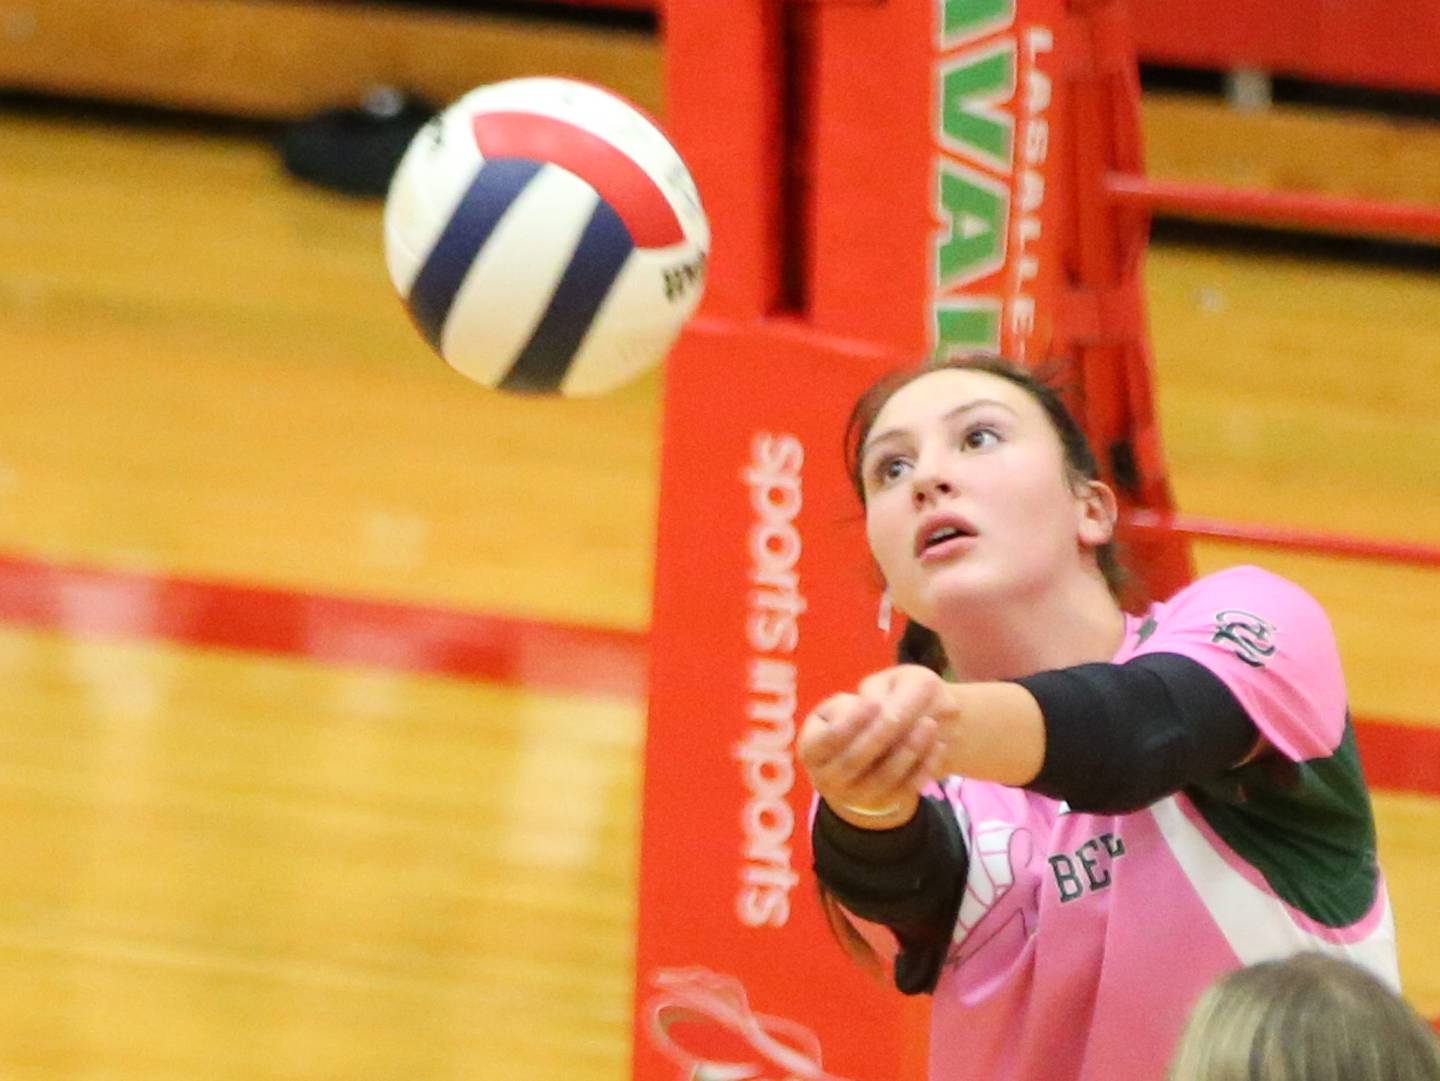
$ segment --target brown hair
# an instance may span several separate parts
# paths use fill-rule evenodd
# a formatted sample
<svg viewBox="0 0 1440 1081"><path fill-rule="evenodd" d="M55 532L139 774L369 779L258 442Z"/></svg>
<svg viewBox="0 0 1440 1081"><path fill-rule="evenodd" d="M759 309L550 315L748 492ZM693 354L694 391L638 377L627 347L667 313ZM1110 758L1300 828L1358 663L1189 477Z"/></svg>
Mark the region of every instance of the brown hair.
<svg viewBox="0 0 1440 1081"><path fill-rule="evenodd" d="M1440 1042L1414 1010L1370 972L1345 961L1316 953L1305 953L1285 959L1257 964L1222 977L1202 997L1189 1018L1168 1076L1170 1081L1388 1081L1399 1077L1411 1081L1440 1081Z"/></svg>
<svg viewBox="0 0 1440 1081"><path fill-rule="evenodd" d="M1032 372L1000 356L980 353L961 356L940 356L915 367L893 371L873 383L856 402L847 421L845 432L845 463L853 487L862 505L866 502L862 465L865 441L878 415L892 396L905 386L924 375L943 370L977 371L1000 378L1025 391L1044 411L1060 441L1068 481L1074 486L1100 479L1098 463L1081 426L1065 404L1049 372ZM901 662L922 664L942 673L947 665L938 636L921 625L909 620L896 649ZM1123 605L1132 581L1123 563L1117 542L1113 539L1096 549L1097 565L1113 597Z"/></svg>

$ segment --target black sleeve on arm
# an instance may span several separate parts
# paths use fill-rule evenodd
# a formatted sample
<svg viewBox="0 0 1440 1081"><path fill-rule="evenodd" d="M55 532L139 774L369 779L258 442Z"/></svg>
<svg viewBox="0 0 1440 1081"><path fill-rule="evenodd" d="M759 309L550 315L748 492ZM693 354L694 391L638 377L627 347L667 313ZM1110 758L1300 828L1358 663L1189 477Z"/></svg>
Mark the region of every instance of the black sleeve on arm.
<svg viewBox="0 0 1440 1081"><path fill-rule="evenodd" d="M1138 809L1189 785L1211 780L1237 764L1257 743L1259 732L1228 686L1198 661L1176 654L1145 654L1122 664L1087 664L1016 679L1038 700L1044 720L1047 743L1041 772L1026 788L1067 802L1075 810L1099 813L1124 813Z"/></svg>
<svg viewBox="0 0 1440 1081"><path fill-rule="evenodd" d="M862 830L840 819L822 800L811 832L816 875L823 887L857 917L890 927L903 947L895 965L895 985L908 995L931 991L937 981L948 950L968 868L968 857L954 812L940 800L922 798L917 814L903 826L883 831Z"/></svg>

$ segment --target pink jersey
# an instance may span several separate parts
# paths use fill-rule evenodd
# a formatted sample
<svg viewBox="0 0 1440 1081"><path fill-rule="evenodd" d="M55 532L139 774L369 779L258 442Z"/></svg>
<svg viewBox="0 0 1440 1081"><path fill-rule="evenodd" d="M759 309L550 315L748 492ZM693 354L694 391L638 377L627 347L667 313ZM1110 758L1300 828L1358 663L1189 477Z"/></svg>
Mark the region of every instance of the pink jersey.
<svg viewBox="0 0 1440 1081"><path fill-rule="evenodd" d="M1319 604L1293 584L1255 567L1238 567L1205 577L1139 617L1127 617L1127 633L1115 663L1146 653L1175 653L1197 660L1224 681L1276 751L1209 784L1172 795L1138 812L1114 816L1072 812L1060 802L1011 787L950 777L942 788L966 838L971 861L952 945L932 1001L931 1081L1161 1081L1186 1015L1201 992L1221 973L1251 963L1314 948L1361 962L1398 989L1393 920L1376 861L1373 821L1349 723L1343 678L1333 635Z"/></svg>

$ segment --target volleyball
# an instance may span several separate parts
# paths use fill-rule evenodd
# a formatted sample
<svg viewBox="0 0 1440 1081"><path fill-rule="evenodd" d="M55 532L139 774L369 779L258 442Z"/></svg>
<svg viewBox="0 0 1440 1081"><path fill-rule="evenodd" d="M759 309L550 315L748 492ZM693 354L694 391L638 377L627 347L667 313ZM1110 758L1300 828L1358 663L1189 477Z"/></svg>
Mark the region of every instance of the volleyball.
<svg viewBox="0 0 1440 1081"><path fill-rule="evenodd" d="M640 375L663 359L701 298L709 243L709 225L688 167L660 129L633 104L599 87L562 78L513 79L477 88L447 107L418 131L399 163L387 194L384 212L385 256L390 277L423 337L450 366L480 384L509 391L584 396L604 393Z"/></svg>

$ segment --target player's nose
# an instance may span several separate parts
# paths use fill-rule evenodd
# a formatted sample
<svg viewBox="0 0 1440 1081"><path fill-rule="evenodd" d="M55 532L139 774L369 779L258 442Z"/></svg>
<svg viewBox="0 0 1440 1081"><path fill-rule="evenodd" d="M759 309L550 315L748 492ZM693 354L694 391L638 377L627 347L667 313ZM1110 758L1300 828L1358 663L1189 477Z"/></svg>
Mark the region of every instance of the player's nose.
<svg viewBox="0 0 1440 1081"><path fill-rule="evenodd" d="M951 464L939 448L927 448L921 452L915 463L911 477L912 501L917 509L933 505L943 499L956 493L957 487Z"/></svg>

